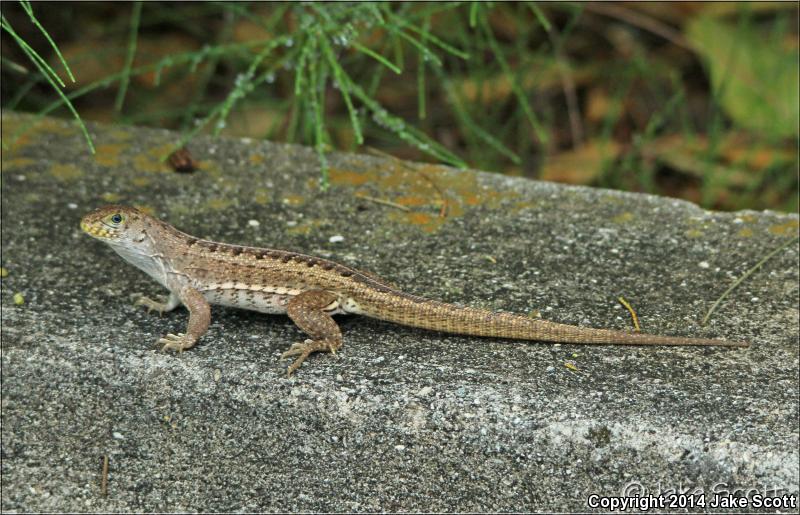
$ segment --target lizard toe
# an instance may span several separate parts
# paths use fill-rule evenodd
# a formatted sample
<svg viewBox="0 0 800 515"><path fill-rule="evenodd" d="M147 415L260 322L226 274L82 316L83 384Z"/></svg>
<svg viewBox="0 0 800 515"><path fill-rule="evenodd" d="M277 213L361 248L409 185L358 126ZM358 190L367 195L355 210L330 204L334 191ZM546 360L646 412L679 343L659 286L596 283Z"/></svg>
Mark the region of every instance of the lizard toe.
<svg viewBox="0 0 800 515"><path fill-rule="evenodd" d="M174 334L170 333L158 340L157 344L163 344L162 352L166 352L168 350L174 350L177 352L181 352L184 350L193 346L194 342L183 333Z"/></svg>

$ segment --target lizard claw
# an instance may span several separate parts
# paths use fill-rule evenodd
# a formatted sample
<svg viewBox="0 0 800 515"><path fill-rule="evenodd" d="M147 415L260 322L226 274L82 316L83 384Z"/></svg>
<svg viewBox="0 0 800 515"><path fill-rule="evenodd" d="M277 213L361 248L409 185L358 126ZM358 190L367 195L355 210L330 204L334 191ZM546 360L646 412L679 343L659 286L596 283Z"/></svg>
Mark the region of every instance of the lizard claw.
<svg viewBox="0 0 800 515"><path fill-rule="evenodd" d="M195 341L183 333L174 334L170 333L163 337L157 341L157 344L163 344L162 352L166 352L168 350L174 350L179 353L193 346Z"/></svg>
<svg viewBox="0 0 800 515"><path fill-rule="evenodd" d="M280 359L284 359L288 357L299 355L303 354L309 345L314 343L312 339L307 339L303 342L297 342L293 344L290 348L281 355Z"/></svg>
<svg viewBox="0 0 800 515"><path fill-rule="evenodd" d="M149 313L154 310L158 312L161 316L166 310L166 303L156 301L145 296L136 296L138 297L135 301L133 306L143 306L147 308L147 312Z"/></svg>
<svg viewBox="0 0 800 515"><path fill-rule="evenodd" d="M342 344L329 340L317 340L307 339L303 342L299 342L295 343L286 351L282 354L280 359L284 359L288 357L298 356L292 364L287 369L287 377L291 376L294 371L298 369L309 355L314 352L321 351L334 353Z"/></svg>

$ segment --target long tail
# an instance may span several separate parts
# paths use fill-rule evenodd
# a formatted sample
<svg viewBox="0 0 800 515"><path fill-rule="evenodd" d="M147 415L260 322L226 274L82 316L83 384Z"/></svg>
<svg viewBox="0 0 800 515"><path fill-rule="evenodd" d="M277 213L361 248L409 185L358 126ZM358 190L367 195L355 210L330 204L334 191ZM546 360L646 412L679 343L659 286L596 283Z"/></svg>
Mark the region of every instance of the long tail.
<svg viewBox="0 0 800 515"><path fill-rule="evenodd" d="M556 323L508 313L497 313L481 309L456 306L406 294L396 295L378 294L360 305L359 314L408 326L456 334L490 337L581 344L657 345L686 346L713 346L748 347L750 343L713 339L663 336L640 333L582 327Z"/></svg>

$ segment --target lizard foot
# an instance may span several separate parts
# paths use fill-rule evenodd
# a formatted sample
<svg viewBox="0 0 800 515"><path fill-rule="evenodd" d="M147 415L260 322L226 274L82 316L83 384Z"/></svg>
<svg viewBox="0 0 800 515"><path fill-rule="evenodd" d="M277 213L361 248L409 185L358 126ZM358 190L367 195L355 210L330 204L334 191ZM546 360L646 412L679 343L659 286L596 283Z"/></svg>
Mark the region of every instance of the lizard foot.
<svg viewBox="0 0 800 515"><path fill-rule="evenodd" d="M316 352L330 352L335 355L337 349L341 348L341 343L334 340L315 340L307 339L303 342L299 342L295 343L285 352L281 355L281 359L294 356L298 356L292 364L287 369L287 377L297 370L311 353Z"/></svg>
<svg viewBox="0 0 800 515"><path fill-rule="evenodd" d="M164 337L160 338L157 342L157 344L163 344L162 352L169 350L174 350L177 352L181 352L193 346L196 340L186 336L184 333L173 334L169 333Z"/></svg>
<svg viewBox="0 0 800 515"><path fill-rule="evenodd" d="M158 312L160 316L167 310L168 304L165 302L160 302L149 298L145 296L138 296L138 294L133 306L142 306L146 307L148 313L154 310Z"/></svg>

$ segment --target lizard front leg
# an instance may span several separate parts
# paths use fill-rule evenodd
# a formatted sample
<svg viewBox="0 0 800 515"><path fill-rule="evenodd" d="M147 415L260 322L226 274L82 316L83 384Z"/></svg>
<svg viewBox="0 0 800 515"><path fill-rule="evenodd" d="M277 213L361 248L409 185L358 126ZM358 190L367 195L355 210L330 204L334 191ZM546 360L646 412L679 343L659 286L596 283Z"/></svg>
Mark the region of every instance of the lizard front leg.
<svg viewBox="0 0 800 515"><path fill-rule="evenodd" d="M323 290L309 290L301 293L291 299L287 305L287 314L297 326L312 338L303 342L294 344L285 352L281 355L281 359L293 356L299 356L287 369L287 376L291 375L312 352L325 351L335 353L343 344L341 332L331 315L323 310L337 299L337 295Z"/></svg>
<svg viewBox="0 0 800 515"><path fill-rule="evenodd" d="M190 314L188 323L186 333L168 334L164 337L158 340L157 344L163 344L162 351L170 350L182 351L193 347L196 342L206 331L210 323L210 305L199 291L186 285L177 296L182 303L186 306ZM172 300L174 293L172 293L169 300Z"/></svg>

